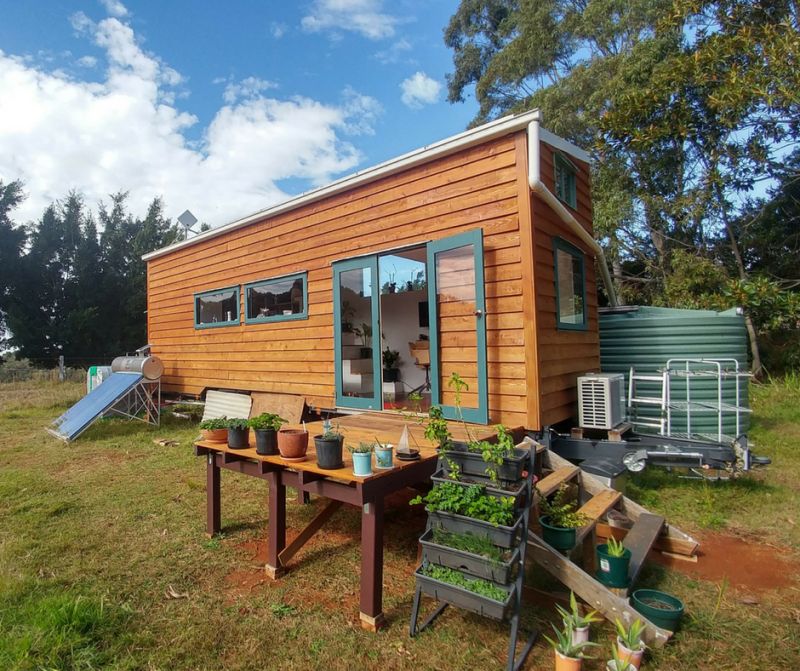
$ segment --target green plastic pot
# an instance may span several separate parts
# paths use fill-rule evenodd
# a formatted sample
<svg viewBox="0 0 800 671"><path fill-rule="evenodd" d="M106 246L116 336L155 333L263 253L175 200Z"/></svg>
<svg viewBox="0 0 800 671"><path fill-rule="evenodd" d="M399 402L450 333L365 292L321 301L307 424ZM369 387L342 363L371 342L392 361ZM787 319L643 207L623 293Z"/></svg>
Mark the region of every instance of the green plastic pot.
<svg viewBox="0 0 800 671"><path fill-rule="evenodd" d="M607 544L601 544L596 547L597 565L597 569L596 576L599 581L609 587L622 588L628 586L628 579L629 567L631 556L631 550L625 549L622 557L615 557L608 554Z"/></svg>
<svg viewBox="0 0 800 671"><path fill-rule="evenodd" d="M542 528L542 534L543 540L556 549L560 551L569 551L576 545L576 529L553 526L549 523L549 516L540 516L539 521Z"/></svg>
<svg viewBox="0 0 800 671"><path fill-rule="evenodd" d="M640 589L633 592L631 602L635 609L654 624L670 631L676 631L684 612L684 603L676 597L656 590L646 589ZM658 603L661 607L654 606L652 602Z"/></svg>

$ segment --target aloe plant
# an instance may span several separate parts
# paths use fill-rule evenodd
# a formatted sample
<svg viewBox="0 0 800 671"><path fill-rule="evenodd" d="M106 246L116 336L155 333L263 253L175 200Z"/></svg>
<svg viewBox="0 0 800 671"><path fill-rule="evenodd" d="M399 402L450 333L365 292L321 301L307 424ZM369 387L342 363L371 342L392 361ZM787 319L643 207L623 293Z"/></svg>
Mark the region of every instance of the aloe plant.
<svg viewBox="0 0 800 671"><path fill-rule="evenodd" d="M570 610L568 611L556 603L556 609L561 616L565 626L570 626L574 629L581 629L593 623L602 621L595 610L590 611L585 615L581 615L574 592L570 591Z"/></svg>
<svg viewBox="0 0 800 671"><path fill-rule="evenodd" d="M637 618L626 628L623 622L616 618L615 625L617 634L620 641L624 646L630 650L635 651L646 648L646 646L642 640L642 636L646 628L643 622Z"/></svg>
<svg viewBox="0 0 800 671"><path fill-rule="evenodd" d="M574 628L570 625L566 625L563 630L557 629L555 625L551 625L555 634L555 638L551 638L546 635L542 635L551 645L555 651L566 657L575 659L592 658L585 655L583 651L589 647L598 647L597 643L587 641L575 642L573 639Z"/></svg>

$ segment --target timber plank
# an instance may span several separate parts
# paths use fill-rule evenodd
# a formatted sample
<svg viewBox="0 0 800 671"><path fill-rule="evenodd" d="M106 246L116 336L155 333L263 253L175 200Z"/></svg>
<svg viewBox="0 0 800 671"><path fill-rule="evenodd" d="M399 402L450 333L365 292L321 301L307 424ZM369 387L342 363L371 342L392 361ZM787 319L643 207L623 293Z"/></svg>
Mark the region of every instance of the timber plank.
<svg viewBox="0 0 800 671"><path fill-rule="evenodd" d="M664 528L665 520L662 516L649 513L643 513L628 532L625 539L625 547L631 551L631 557L629 567L629 590L633 587L643 566L645 559Z"/></svg>
<svg viewBox="0 0 800 671"><path fill-rule="evenodd" d="M554 493L562 484L571 480L580 473L580 469L576 466L569 465L560 467L536 483L536 489L539 495L543 497L547 497Z"/></svg>

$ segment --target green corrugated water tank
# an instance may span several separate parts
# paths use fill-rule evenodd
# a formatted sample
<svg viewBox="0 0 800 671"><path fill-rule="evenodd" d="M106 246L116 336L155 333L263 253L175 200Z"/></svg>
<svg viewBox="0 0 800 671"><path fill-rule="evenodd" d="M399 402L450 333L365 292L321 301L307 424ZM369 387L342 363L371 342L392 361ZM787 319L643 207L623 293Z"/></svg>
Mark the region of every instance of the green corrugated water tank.
<svg viewBox="0 0 800 671"><path fill-rule="evenodd" d="M656 374L662 372L669 359L736 359L742 372L748 370L748 347L747 334L743 316L735 309L722 312L641 306L609 309L600 313L600 347L602 372L623 372L626 377L626 396L628 388L628 374L632 366L638 374ZM691 433L717 438L719 417L717 413L718 385L716 377L706 376L705 371L711 367L693 363L690 367ZM685 405L687 375L675 375L670 378L672 429L673 434L686 433L687 421ZM736 378L727 375L723 380L723 435L736 436L736 421L733 409L737 404ZM656 382L636 382L636 396L650 398L661 397L661 386ZM639 416L647 420L658 420L661 410L655 405L639 404ZM748 407L748 380L744 376L740 379L739 406ZM745 432L749 425L749 413L741 412L739 432Z"/></svg>

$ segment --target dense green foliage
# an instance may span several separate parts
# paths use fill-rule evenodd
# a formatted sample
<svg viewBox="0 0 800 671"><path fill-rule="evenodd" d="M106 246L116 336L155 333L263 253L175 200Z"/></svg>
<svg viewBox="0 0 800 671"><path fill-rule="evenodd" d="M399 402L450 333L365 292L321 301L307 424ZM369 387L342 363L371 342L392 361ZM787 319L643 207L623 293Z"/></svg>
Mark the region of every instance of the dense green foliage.
<svg viewBox="0 0 800 671"><path fill-rule="evenodd" d="M96 220L77 193L71 193L64 199L48 206L39 220L26 226L16 225L12 222L13 209L22 199L22 185L17 181L4 186L0 181L0 334L5 333L9 345L19 348L19 354L44 366L54 366L58 356L63 354L69 364L78 365L105 362L113 356L131 352L146 343L146 270L141 255L177 240L179 232L163 214L162 203L158 198L151 203L144 218L134 218L126 209L124 193L112 195L110 206L101 206Z"/></svg>
<svg viewBox="0 0 800 671"><path fill-rule="evenodd" d="M508 593L494 584L486 580L475 578L468 578L458 571L445 567L434 564L428 564L421 569L422 574L439 581L459 587L501 603L505 601L508 597Z"/></svg>
<svg viewBox="0 0 800 671"><path fill-rule="evenodd" d="M570 492L570 488L565 482L559 488L551 500L542 498L539 503L541 516L548 516L550 526L565 528L578 528L586 524L588 520L585 516L577 511L578 505L576 501L572 499Z"/></svg>
<svg viewBox="0 0 800 671"><path fill-rule="evenodd" d="M424 503L429 512L439 511L457 514L498 525L508 526L514 521L514 499L510 497L494 497L486 493L486 487L478 484L465 486L454 482L437 483L425 496L417 496L409 502L413 505Z"/></svg>
<svg viewBox="0 0 800 671"><path fill-rule="evenodd" d="M474 123L507 113L540 108L546 127L584 147L593 154L593 227L605 245L617 291L626 303L693 307L712 291L720 308L739 304L746 309L755 369L761 365L758 343L793 331L795 344L798 320L798 188L800 169L796 147L800 128L800 34L797 4L789 0L588 0L462 0L445 31L445 42L453 51L454 70L448 77L450 102L462 101L472 90L481 107ZM694 273L687 283L683 276L687 265L713 271L710 285ZM775 371L798 363L780 358L766 363ZM770 179L775 186L766 197L759 186ZM769 306L760 309L766 295Z"/></svg>
<svg viewBox="0 0 800 671"><path fill-rule="evenodd" d="M505 552L494 544L488 536L469 533L460 533L452 532L440 527L433 527L433 541L438 544L480 556L498 563L503 561Z"/></svg>
<svg viewBox="0 0 800 671"><path fill-rule="evenodd" d="M274 413L262 413L252 418L251 417L248 423L249 427L255 430L269 430L278 431L285 422L287 421Z"/></svg>

